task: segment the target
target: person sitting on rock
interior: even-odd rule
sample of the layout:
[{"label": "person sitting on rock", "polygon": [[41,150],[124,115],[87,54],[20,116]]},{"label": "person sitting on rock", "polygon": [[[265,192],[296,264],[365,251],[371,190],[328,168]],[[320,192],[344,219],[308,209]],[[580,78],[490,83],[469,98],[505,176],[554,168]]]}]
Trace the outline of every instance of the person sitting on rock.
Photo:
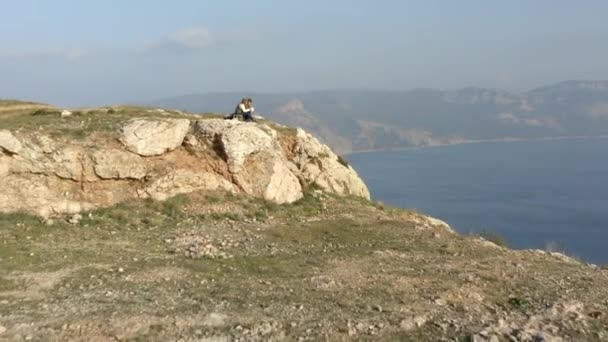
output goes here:
[{"label": "person sitting on rock", "polygon": [[253,116],[252,116],[255,110],[253,106],[252,105],[252,99],[250,98],[243,98],[240,102],[235,109],[234,113],[228,116],[227,118],[230,119],[238,118],[238,116],[242,116],[244,120],[244,121],[249,122],[253,121]]}]

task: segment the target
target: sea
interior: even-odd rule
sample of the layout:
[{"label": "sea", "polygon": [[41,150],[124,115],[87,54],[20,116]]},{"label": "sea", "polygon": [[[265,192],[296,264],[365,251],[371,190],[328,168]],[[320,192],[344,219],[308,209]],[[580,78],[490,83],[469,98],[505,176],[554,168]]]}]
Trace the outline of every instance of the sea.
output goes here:
[{"label": "sea", "polygon": [[402,208],[411,208],[446,221],[457,231],[463,234],[477,234],[488,231],[501,235],[513,249],[542,249],[561,252],[590,263],[608,265],[608,139],[570,139],[560,140],[479,143],[384,152],[370,152],[350,154],[346,158],[367,184],[374,200]]}]

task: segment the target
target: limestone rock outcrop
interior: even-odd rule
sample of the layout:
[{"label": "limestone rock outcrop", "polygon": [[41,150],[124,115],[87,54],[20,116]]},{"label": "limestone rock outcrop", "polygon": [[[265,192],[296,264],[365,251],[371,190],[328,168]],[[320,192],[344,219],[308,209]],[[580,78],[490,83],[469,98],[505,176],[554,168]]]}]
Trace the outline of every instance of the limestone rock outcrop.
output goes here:
[{"label": "limestone rock outcrop", "polygon": [[363,197],[369,199],[370,195],[366,186],[354,169],[338,156],[327,146],[322,144],[314,137],[298,127],[296,136],[297,140],[295,147],[295,157],[294,161],[301,173],[301,178],[310,183],[314,183],[327,192]]},{"label": "limestone rock outcrop", "polygon": [[138,180],[143,179],[146,175],[146,167],[142,158],[137,155],[124,151],[116,149],[111,149],[107,150],[99,150],[92,153],[92,159],[94,166],[95,174],[102,179],[131,179]]},{"label": "limestone rock outcrop", "polygon": [[175,149],[181,145],[189,129],[190,123],[189,119],[172,119],[154,120],[138,119],[132,121],[122,129],[120,140],[126,147],[130,151],[138,154],[142,156],[156,156]]},{"label": "limestone rock outcrop", "polygon": [[327,147],[301,129],[296,130],[268,123],[250,123],[219,119],[200,119],[192,122],[188,119],[142,118],[126,122],[121,130],[112,136],[87,140],[62,139],[48,131],[20,132],[0,131],[0,212],[26,211],[45,216],[77,212],[110,205],[135,198],[150,198],[164,200],[176,195],[202,190],[244,193],[278,203],[292,203],[303,197],[306,187],[315,184],[326,192],[342,195],[351,195],[369,198],[369,191],[353,169]]},{"label": "limestone rock outcrop", "polygon": [[297,177],[289,166],[289,162],[283,154],[277,139],[277,132],[268,126],[229,120],[198,120],[194,126],[194,134],[213,141],[215,149],[226,159],[229,170],[233,175],[237,185],[247,193],[280,203],[290,203],[302,198],[302,187]]},{"label": "limestone rock outcrop", "polygon": [[200,190],[210,190],[212,191],[221,190],[233,192],[237,192],[236,187],[226,180],[215,174],[207,172],[198,172],[191,170],[176,170],[156,180],[140,193],[144,197],[150,197],[156,200],[165,200],[179,194],[188,193]]},{"label": "limestone rock outcrop", "polygon": [[20,142],[10,131],[6,130],[0,130],[0,151],[5,151],[11,154],[17,154],[21,151],[22,146]]}]

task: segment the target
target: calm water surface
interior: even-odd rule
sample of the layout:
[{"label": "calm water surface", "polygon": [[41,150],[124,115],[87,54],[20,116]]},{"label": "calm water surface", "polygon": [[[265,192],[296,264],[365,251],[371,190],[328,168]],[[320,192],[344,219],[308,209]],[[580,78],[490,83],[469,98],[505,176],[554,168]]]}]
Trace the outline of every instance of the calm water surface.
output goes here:
[{"label": "calm water surface", "polygon": [[489,230],[499,232],[514,248],[546,248],[549,243],[568,253],[590,262],[608,265],[608,139],[499,143],[486,143],[441,147],[395,152],[375,152],[348,155],[348,159],[368,185],[374,199],[396,206],[417,209],[425,213],[445,220],[461,234]]}]

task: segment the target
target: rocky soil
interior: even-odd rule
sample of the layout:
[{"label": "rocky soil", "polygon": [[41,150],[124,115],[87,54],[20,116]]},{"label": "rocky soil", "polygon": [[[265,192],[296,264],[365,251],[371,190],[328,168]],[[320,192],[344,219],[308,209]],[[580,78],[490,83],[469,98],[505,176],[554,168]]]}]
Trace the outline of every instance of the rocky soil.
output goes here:
[{"label": "rocky soil", "polygon": [[608,271],[593,265],[586,265],[564,255],[533,251],[512,251],[476,237],[455,235],[445,223],[410,211],[389,208],[357,198],[328,195],[319,190],[310,190],[297,203],[280,205],[249,196],[220,192],[197,192],[190,195],[180,195],[163,202],[148,199],[49,220],[21,214],[2,214],[0,223],[0,341],[302,341],[391,340],[416,341],[608,341]]}]

